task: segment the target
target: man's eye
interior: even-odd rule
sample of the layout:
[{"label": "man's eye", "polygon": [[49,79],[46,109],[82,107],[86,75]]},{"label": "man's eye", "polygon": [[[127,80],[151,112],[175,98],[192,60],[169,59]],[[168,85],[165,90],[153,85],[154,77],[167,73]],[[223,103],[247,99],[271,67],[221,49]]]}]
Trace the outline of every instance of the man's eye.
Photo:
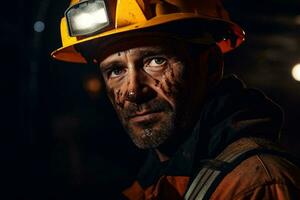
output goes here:
[{"label": "man's eye", "polygon": [[160,57],[155,57],[157,58],[153,58],[149,60],[146,66],[149,70],[153,71],[157,71],[162,69],[166,64],[167,63],[167,59]]},{"label": "man's eye", "polygon": [[149,63],[148,64],[149,67],[159,67],[163,66],[166,62],[166,59],[161,57],[158,57],[151,59]]},{"label": "man's eye", "polygon": [[113,78],[119,77],[120,76],[125,73],[125,69],[120,67],[116,67],[108,71],[108,77]]}]

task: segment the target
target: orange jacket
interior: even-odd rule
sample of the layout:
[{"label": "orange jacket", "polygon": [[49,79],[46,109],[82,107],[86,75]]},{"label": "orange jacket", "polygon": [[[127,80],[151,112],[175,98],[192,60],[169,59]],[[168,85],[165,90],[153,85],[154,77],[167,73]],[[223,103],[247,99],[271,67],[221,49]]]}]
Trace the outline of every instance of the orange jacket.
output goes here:
[{"label": "orange jacket", "polygon": [[[252,156],[241,162],[234,170],[227,174],[217,187],[210,198],[212,200],[284,200],[295,200],[300,199],[300,169],[293,163],[282,157],[266,154]],[[156,184],[144,189],[136,182],[128,189],[124,191],[124,195],[131,200],[161,199],[165,200],[172,199],[184,199],[183,197],[188,187],[189,177],[179,176],[162,176],[157,182]],[[243,148],[250,145],[261,145],[254,140],[245,138],[237,141],[227,147],[223,152],[234,154],[238,148]]]},{"label": "orange jacket", "polygon": [[293,200],[300,199],[300,170],[294,164],[283,158],[271,155],[256,155],[244,161],[223,179],[211,197],[212,200],[228,199],[233,200]]}]

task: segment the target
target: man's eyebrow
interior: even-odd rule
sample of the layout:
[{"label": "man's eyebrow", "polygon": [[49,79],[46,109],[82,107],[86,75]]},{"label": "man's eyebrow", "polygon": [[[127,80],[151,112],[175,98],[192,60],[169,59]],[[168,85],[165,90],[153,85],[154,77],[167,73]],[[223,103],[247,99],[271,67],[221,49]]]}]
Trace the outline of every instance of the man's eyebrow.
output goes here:
[{"label": "man's eyebrow", "polygon": [[172,53],[171,49],[167,48],[161,48],[157,49],[153,48],[153,49],[142,50],[139,52],[139,56],[145,58],[143,57],[155,56],[153,55],[164,54],[168,54]]},{"label": "man's eyebrow", "polygon": [[120,65],[123,63],[121,61],[117,60],[113,60],[111,61],[110,61],[106,63],[100,63],[99,68],[100,66],[100,70],[104,70],[104,71],[109,68],[116,65]]}]

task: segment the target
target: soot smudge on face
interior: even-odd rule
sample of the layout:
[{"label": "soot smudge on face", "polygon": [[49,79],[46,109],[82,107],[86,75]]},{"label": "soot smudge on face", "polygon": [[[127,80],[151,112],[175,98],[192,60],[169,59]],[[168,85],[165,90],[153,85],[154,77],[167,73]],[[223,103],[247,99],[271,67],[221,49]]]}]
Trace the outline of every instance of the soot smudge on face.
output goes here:
[{"label": "soot smudge on face", "polygon": [[[175,77],[174,68],[175,66],[171,67],[169,66],[164,73],[162,77],[163,77],[161,82],[160,85],[161,90],[168,96],[170,97],[173,96],[175,97],[182,88],[182,81],[183,83],[182,77]],[[175,64],[180,64],[178,63],[177,63]],[[163,83],[164,81],[164,85]]]},{"label": "soot smudge on face", "polygon": [[115,90],[111,89],[108,89],[108,93],[110,98],[111,99],[113,104],[115,108],[119,109],[119,110],[124,108],[124,100],[122,100],[123,98],[123,94],[120,89]]}]

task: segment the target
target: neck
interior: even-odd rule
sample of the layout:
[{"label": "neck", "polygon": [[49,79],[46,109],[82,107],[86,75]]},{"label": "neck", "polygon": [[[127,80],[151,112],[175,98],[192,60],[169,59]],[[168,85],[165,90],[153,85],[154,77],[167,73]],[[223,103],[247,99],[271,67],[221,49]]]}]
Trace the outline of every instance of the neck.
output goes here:
[{"label": "neck", "polygon": [[168,160],[177,152],[179,147],[183,144],[190,135],[190,134],[192,131],[190,130],[188,131],[184,131],[174,132],[167,141],[159,146],[160,147],[155,148],[155,151],[158,156],[160,161],[162,162]]}]

